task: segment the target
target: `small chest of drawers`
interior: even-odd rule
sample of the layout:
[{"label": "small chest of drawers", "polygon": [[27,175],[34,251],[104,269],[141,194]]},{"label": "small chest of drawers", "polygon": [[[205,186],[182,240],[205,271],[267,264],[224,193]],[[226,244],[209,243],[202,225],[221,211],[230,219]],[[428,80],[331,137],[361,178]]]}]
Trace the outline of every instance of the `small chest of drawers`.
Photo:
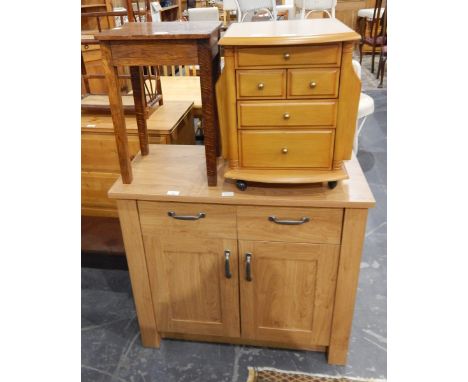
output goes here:
[{"label": "small chest of drawers", "polygon": [[223,153],[224,157],[229,160],[229,170],[225,174],[226,178],[274,183],[298,183],[324,181],[334,181],[347,178],[342,161],[350,159],[354,134],[360,86],[360,82],[353,70],[351,63],[353,43],[360,36],[336,20],[327,19],[323,20],[301,20],[281,22],[245,23],[231,26],[219,43],[225,48],[225,66],[217,91]]}]

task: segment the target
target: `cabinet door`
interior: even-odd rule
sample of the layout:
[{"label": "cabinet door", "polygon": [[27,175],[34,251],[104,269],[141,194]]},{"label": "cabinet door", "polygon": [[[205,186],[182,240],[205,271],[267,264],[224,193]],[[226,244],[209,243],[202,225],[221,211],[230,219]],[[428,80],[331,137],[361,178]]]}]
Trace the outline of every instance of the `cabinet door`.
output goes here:
[{"label": "cabinet door", "polygon": [[[339,245],[327,245],[253,241],[240,241],[240,279],[242,330],[242,337],[248,339],[279,342],[306,347],[311,345],[326,346],[329,342],[339,250]],[[250,282],[247,273],[248,261],[250,264]]]},{"label": "cabinet door", "polygon": [[158,234],[144,235],[144,242],[148,265],[152,296],[155,309],[158,331],[163,332],[199,334],[240,337],[238,292],[238,264],[237,241],[230,239],[205,238],[181,233],[177,235]]}]

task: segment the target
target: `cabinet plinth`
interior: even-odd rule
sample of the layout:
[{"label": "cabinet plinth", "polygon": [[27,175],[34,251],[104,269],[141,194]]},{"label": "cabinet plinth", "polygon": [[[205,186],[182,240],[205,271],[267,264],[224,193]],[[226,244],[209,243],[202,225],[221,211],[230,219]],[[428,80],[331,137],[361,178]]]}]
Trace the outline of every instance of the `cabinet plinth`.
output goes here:
[{"label": "cabinet plinth", "polygon": [[355,156],[343,166],[350,177],[330,191],[325,184],[274,186],[252,185],[246,192],[238,192],[233,181],[223,178],[227,167],[223,160],[218,163],[218,186],[209,188],[205,173],[206,161],[203,146],[150,145],[149,155],[138,154],[132,163],[134,178],[131,185],[118,180],[109,191],[109,198],[117,199],[142,338],[146,346],[158,347],[160,338],[178,338],[192,340],[268,346],[328,352],[329,363],[342,364],[346,362],[359,270],[359,266],[368,210],[375,202]]},{"label": "cabinet plinth", "polygon": [[217,87],[220,129],[223,143],[223,157],[228,160],[228,170],[224,174],[226,178],[266,183],[308,183],[343,180],[348,177],[342,162],[351,158],[360,92],[360,81],[352,66],[352,47],[359,38],[358,34],[336,19],[315,19],[310,20],[299,20],[233,24],[219,42],[225,49],[225,66]]}]

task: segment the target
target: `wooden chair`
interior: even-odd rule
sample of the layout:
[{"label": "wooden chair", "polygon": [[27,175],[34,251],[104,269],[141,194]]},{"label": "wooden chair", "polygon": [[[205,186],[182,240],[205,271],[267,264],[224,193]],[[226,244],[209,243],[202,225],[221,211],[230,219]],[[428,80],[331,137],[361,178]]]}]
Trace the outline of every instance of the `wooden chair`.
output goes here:
[{"label": "wooden chair", "polygon": [[244,22],[248,14],[252,12],[261,11],[261,10],[265,11],[270,19],[276,20],[277,16],[276,5],[276,0],[236,0],[237,4],[238,22]]},{"label": "wooden chair", "polygon": [[380,56],[377,75],[378,79],[380,75],[380,82],[378,86],[379,88],[383,87],[383,83],[387,58],[387,41],[386,37],[387,27],[387,13],[385,10],[383,17],[383,29],[385,38],[381,40],[380,52]]},{"label": "wooden chair", "polygon": [[[386,0],[376,0],[376,4],[373,10],[372,18],[370,20],[367,18],[361,18],[360,21],[359,33],[361,34],[361,40],[359,45],[360,57],[360,62],[362,65],[363,45],[368,45],[372,47],[372,61],[371,72],[374,73],[376,47],[386,44],[386,30],[384,30],[383,25],[384,14],[386,13]],[[367,33],[367,26],[368,22],[370,25],[369,33]]]},{"label": "wooden chair", "polygon": [[320,12],[325,13],[331,18],[335,18],[335,11],[337,0],[295,0],[295,5],[296,9],[300,9],[300,19],[306,19],[311,13],[316,12]]},{"label": "wooden chair", "polygon": [[[81,67],[82,91],[81,109],[86,112],[109,113],[110,109],[107,93],[107,86],[105,82],[105,77],[100,68],[100,55],[99,42],[94,39],[94,34],[113,27],[117,24],[122,24],[129,20],[139,20],[151,19],[151,15],[149,11],[149,1],[144,3],[148,5],[145,9],[140,9],[140,2],[136,1],[138,8],[130,12],[120,10],[88,12],[82,13],[82,20],[90,18],[94,20],[98,30],[88,30],[82,31]],[[157,67],[134,68],[134,70],[138,70],[141,77],[141,81],[144,85],[142,89],[137,93],[142,95],[140,101],[143,105],[144,114],[146,118],[159,106],[163,104],[159,72]],[[134,98],[132,92],[128,92],[131,77],[128,68],[121,68],[119,77],[122,81],[122,90],[124,93],[122,97],[125,112],[130,113],[135,113],[135,109]],[[92,58],[95,62],[93,68],[89,64]],[[92,69],[90,73],[88,69]]]}]

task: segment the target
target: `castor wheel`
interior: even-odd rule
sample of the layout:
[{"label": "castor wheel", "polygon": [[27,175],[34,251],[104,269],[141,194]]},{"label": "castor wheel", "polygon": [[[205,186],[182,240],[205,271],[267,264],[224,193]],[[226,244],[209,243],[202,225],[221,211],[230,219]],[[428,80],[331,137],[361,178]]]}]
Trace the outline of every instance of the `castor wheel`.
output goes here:
[{"label": "castor wheel", "polygon": [[329,189],[333,189],[337,186],[338,182],[339,181],[329,181],[328,184]]},{"label": "castor wheel", "polygon": [[237,180],[236,183],[237,188],[241,191],[245,191],[247,189],[247,185],[246,182],[245,182],[241,180]]}]

